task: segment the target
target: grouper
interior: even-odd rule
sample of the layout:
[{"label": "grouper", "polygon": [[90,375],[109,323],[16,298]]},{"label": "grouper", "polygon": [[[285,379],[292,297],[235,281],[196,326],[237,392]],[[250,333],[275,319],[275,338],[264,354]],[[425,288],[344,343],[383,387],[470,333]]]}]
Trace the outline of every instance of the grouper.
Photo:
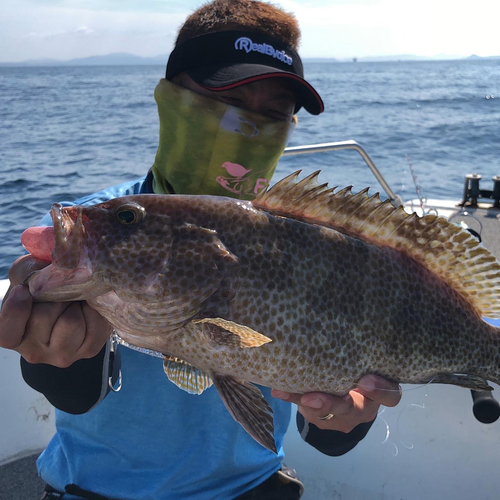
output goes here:
[{"label": "grouper", "polygon": [[317,182],[318,172],[299,181],[295,172],[249,202],[225,197],[180,195],[133,195],[90,206],[52,207],[53,228],[29,228],[22,237],[26,247],[35,256],[51,251],[51,264],[30,277],[27,283],[35,301],[85,301],[107,319],[122,339],[130,345],[163,353],[167,378],[189,393],[201,393],[213,384],[232,416],[262,445],[275,452],[272,411],[257,385],[294,393],[323,392],[338,395],[348,393],[365,374],[376,374],[394,382],[415,384],[444,383],[479,390],[491,390],[487,380],[500,384],[500,331],[481,319],[500,317],[500,263],[467,232],[437,216],[409,214],[365,190],[353,195],[350,188],[337,191]]}]

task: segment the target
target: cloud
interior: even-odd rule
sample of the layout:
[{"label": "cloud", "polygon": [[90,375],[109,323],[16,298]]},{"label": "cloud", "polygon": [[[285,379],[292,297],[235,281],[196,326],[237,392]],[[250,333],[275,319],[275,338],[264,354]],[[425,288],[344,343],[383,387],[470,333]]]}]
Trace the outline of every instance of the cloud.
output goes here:
[{"label": "cloud", "polygon": [[[468,55],[474,53],[484,56],[499,54],[497,22],[500,17],[500,2],[496,0],[475,0],[473,10],[466,3],[449,0],[420,0],[416,3],[397,0],[273,0],[287,10],[295,13],[300,22],[303,34],[300,52],[303,57],[360,57],[374,55],[410,54],[431,56],[440,53]],[[4,61],[15,61],[40,58],[66,59],[118,52],[127,52],[143,56],[166,54],[171,50],[177,29],[192,10],[202,4],[204,0],[16,0],[2,10],[0,18],[0,58]]]},{"label": "cloud", "polygon": [[95,31],[85,26],[82,26],[76,29],[76,33],[83,36],[92,34]]},{"label": "cloud", "polygon": [[142,56],[151,56],[168,53],[172,48],[177,29],[189,12],[167,13],[97,10],[81,8],[68,8],[60,2],[54,6],[45,1],[45,5],[28,5],[24,1],[23,7],[6,9],[0,19],[0,35],[1,61],[16,61],[43,58],[68,59],[93,55],[100,55],[116,52],[127,52]]},{"label": "cloud", "polygon": [[75,35],[82,37],[93,35],[92,34],[96,32],[92,29],[85,26],[82,26],[75,29],[62,31],[52,32],[32,32],[25,35],[25,38],[30,39],[50,39],[60,37],[66,37]]},{"label": "cloud", "polygon": [[473,53],[480,55],[498,55],[500,51],[498,43],[498,19],[500,19],[500,2],[496,0],[475,0],[473,9],[468,3],[452,0],[420,0],[416,2],[407,2],[399,0],[361,0],[352,2],[319,0],[319,2],[308,2],[297,0],[276,0],[287,11],[294,12],[299,20],[303,32],[301,54],[307,56],[340,57],[410,53],[418,55],[433,55],[441,53],[469,55]]},{"label": "cloud", "polygon": [[202,2],[198,0],[23,0],[27,7],[40,7],[78,10],[135,12],[178,13],[193,9],[199,6]]}]

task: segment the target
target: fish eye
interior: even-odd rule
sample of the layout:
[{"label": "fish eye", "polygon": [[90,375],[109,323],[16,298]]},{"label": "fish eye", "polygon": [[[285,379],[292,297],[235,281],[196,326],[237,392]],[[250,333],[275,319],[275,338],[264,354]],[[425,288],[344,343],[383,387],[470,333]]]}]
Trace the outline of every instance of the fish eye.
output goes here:
[{"label": "fish eye", "polygon": [[118,208],[116,212],[116,216],[120,223],[127,225],[136,224],[140,222],[143,218],[145,214],[144,208],[139,205],[133,204],[128,204],[122,206]]},{"label": "fish eye", "polygon": [[133,224],[137,219],[137,215],[134,211],[130,210],[123,210],[117,214],[117,216],[120,221],[121,222],[125,224]]}]

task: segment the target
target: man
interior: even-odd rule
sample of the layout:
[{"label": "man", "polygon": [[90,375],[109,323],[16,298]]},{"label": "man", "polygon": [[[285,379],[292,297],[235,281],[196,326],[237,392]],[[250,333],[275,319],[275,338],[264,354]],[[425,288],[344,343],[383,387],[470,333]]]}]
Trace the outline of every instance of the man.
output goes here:
[{"label": "man", "polygon": [[[21,354],[23,375],[28,384],[46,395],[57,411],[57,433],[37,463],[41,477],[50,485],[46,498],[78,498],[153,499],[299,499],[299,486],[279,472],[283,456],[282,441],[289,422],[292,402],[299,405],[297,424],[305,440],[326,454],[339,455],[350,450],[366,435],[381,403],[391,407],[399,401],[398,387],[373,375],[362,378],[358,389],[341,398],[319,393],[300,395],[262,389],[274,412],[277,455],[257,444],[230,416],[213,387],[199,396],[188,395],[166,380],[160,360],[126,349],[113,353],[109,338],[112,331],[107,321],[83,302],[34,304],[26,287],[19,286],[30,272],[47,265],[27,255],[14,263],[9,274],[12,285],[0,316],[0,346],[17,350]],[[318,93],[304,80],[297,48],[300,33],[294,17],[263,2],[244,0],[216,0],[192,13],[180,30],[176,46],[168,61],[166,80],[161,81],[155,92],[160,118],[160,144],[153,168],[144,178],[88,196],[77,203],[92,204],[123,195],[141,193],[217,194],[250,199],[267,186],[294,125],[293,115],[302,107],[316,115],[324,110]],[[116,390],[118,373],[123,373],[123,387],[115,394],[108,394],[110,384]]]}]

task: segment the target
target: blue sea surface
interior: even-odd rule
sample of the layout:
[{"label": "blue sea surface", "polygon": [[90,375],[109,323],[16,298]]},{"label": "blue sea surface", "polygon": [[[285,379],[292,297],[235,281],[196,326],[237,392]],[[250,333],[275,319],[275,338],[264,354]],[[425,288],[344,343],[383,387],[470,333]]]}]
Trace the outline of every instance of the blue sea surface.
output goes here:
[{"label": "blue sea surface", "polygon": [[[12,262],[24,252],[20,242],[20,235],[24,229],[37,223],[55,201],[72,199],[143,175],[153,163],[158,143],[158,116],[152,92],[165,71],[163,66],[115,66],[111,67],[60,67],[0,68],[0,279],[5,277]],[[433,198],[461,199],[464,174],[475,172],[482,173],[484,188],[491,188],[491,176],[500,174],[500,59],[419,62],[305,63],[306,77],[325,100],[326,111],[318,118],[299,111],[299,125],[289,145],[293,146],[354,139],[364,147],[395,192],[407,200],[416,196],[408,165],[409,157],[425,197]],[[370,185],[375,192],[381,189],[359,155],[354,150],[282,158],[274,180],[301,168],[305,174],[322,169],[321,180],[335,186],[353,185],[356,191]]]}]

